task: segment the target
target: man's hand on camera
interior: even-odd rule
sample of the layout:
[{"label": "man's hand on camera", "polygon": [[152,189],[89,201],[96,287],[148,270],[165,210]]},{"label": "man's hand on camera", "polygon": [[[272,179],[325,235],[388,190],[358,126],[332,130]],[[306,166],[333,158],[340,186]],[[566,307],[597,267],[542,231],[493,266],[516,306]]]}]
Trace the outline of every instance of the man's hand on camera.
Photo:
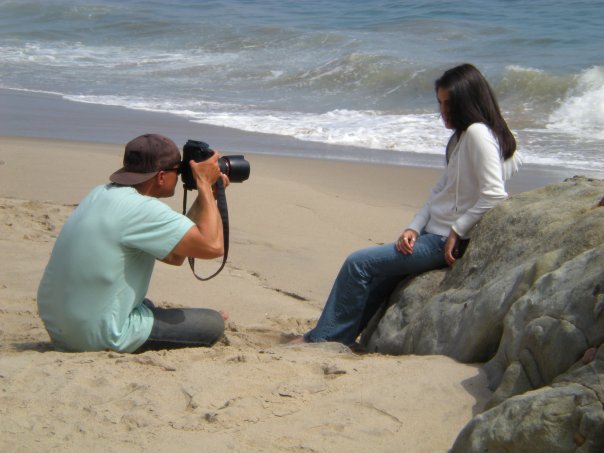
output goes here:
[{"label": "man's hand on camera", "polygon": [[222,175],[218,163],[219,155],[216,151],[211,157],[201,162],[188,161],[199,189],[199,184],[213,186]]},{"label": "man's hand on camera", "polygon": [[[230,182],[230,180],[228,176],[224,174],[221,174],[221,178],[222,180],[223,186],[225,189],[229,186]],[[215,198],[216,196],[218,187],[215,185],[213,185],[213,192]]]}]

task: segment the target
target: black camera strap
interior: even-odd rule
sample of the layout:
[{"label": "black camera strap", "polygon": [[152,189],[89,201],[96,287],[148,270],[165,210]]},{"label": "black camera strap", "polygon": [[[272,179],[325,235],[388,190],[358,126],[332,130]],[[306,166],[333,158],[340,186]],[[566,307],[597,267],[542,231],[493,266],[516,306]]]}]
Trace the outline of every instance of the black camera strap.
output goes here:
[{"label": "black camera strap", "polygon": [[[224,253],[222,262],[218,270],[208,277],[201,277],[196,273],[194,268],[195,258],[191,257],[188,257],[189,264],[194,275],[199,281],[206,281],[211,279],[220,273],[224,267],[227,261],[229,246],[229,234],[228,211],[225,189],[222,179],[220,177],[216,183],[216,196],[217,206],[222,219],[223,227]],[[186,214],[187,200],[187,193],[188,191],[185,186],[183,200],[183,214]]]}]

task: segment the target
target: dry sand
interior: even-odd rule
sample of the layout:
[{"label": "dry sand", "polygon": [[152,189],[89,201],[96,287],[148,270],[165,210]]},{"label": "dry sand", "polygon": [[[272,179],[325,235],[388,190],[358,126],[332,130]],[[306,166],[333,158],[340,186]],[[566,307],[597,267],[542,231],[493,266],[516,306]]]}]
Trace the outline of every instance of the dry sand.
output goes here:
[{"label": "dry sand", "polygon": [[[484,377],[477,366],[457,363],[447,357],[356,355],[336,343],[294,346],[282,343],[288,335],[303,333],[316,321],[339,265],[349,252],[368,245],[392,241],[427,196],[438,174],[431,170],[252,155],[246,155],[252,166],[251,180],[228,188],[232,245],[226,269],[206,284],[196,281],[188,268],[157,263],[149,296],[157,304],[169,306],[194,306],[226,309],[230,314],[225,340],[213,348],[152,352],[136,355],[107,352],[69,354],[54,351],[37,313],[35,299],[37,286],[53,244],[65,218],[94,185],[105,183],[108,175],[120,165],[123,146],[49,140],[0,137],[0,359],[0,451],[145,451],[184,452],[189,451],[446,452],[458,433],[489,397]],[[196,264],[202,274],[214,271],[221,261]],[[183,191],[165,202],[180,212]]]}]

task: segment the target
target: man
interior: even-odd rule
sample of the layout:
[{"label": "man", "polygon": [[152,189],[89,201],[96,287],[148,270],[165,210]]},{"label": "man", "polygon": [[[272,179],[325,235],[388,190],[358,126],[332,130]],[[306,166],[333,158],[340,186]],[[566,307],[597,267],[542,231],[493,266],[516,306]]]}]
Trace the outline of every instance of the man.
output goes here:
[{"label": "man", "polygon": [[228,186],[228,178],[220,172],[217,153],[203,163],[189,162],[199,193],[186,217],[178,213],[158,199],[173,196],[180,172],[181,156],[178,147],[168,138],[158,134],[147,134],[135,138],[126,145],[122,168],[110,176],[111,183],[94,188],[67,220],[56,242],[38,290],[38,307],[40,315],[53,342],[58,349],[68,351],[110,350],[132,352],[149,349],[191,346],[209,346],[216,342],[224,333],[224,319],[220,313],[206,309],[159,309],[145,298],[156,259],[172,265],[181,265],[187,257],[210,259],[224,254],[222,221],[213,195],[213,184],[221,177]]}]

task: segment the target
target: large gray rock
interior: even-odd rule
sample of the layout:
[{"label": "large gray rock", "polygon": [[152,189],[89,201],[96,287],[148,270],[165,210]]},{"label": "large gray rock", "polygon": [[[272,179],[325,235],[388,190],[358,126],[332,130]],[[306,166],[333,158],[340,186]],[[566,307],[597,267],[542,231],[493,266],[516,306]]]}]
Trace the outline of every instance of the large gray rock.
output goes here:
[{"label": "large gray rock", "polygon": [[602,402],[604,398],[604,346],[600,346],[594,361],[588,364],[578,363],[570,370],[556,378],[551,385],[510,398],[473,418],[457,437],[451,453],[486,452],[543,453],[571,452],[582,453],[602,453],[604,449],[604,414]]},{"label": "large gray rock", "polygon": [[[596,207],[604,192],[604,181],[576,177],[564,182],[514,196],[486,214],[476,228],[465,256],[451,269],[434,271],[403,282],[392,295],[386,310],[375,316],[362,338],[368,350],[392,354],[444,354],[463,362],[483,362],[493,394],[487,410],[473,419],[459,436],[453,451],[532,451],[604,451],[604,346],[600,347],[604,341],[604,207]],[[581,360],[586,350],[601,347],[593,363],[585,364]]]}]

